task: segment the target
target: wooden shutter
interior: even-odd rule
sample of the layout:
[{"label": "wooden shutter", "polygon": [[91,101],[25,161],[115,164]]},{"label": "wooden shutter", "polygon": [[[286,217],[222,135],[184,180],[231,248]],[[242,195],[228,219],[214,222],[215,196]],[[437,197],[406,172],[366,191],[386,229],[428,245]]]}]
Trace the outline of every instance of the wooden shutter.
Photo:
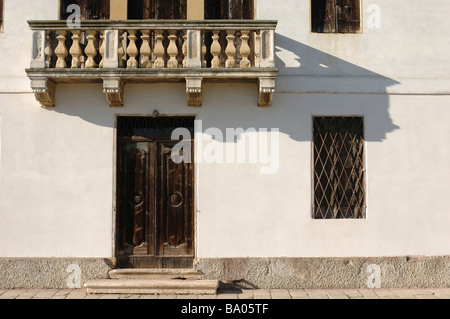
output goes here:
[{"label": "wooden shutter", "polygon": [[335,0],[311,0],[311,9],[312,27],[312,31],[320,33],[329,33],[336,32],[335,13]]},{"label": "wooden shutter", "polygon": [[254,19],[254,0],[205,0],[205,19],[221,19],[225,20],[234,19]]},{"label": "wooden shutter", "polygon": [[60,15],[60,19],[64,20],[68,18],[72,13],[67,11],[68,6],[72,4],[76,4],[80,6],[81,20],[88,20],[109,19],[110,15],[110,0],[61,0]]},{"label": "wooden shutter", "polygon": [[187,0],[128,0],[128,19],[161,19],[174,20],[181,19],[183,20],[187,18]]},{"label": "wooden shutter", "polygon": [[336,12],[337,28],[339,33],[355,33],[360,31],[360,0],[336,0]]},{"label": "wooden shutter", "polygon": [[360,31],[360,0],[311,0],[311,4],[312,32],[325,33],[355,33]]},{"label": "wooden shutter", "polygon": [[0,0],[0,26],[2,25],[3,21],[3,0]]}]

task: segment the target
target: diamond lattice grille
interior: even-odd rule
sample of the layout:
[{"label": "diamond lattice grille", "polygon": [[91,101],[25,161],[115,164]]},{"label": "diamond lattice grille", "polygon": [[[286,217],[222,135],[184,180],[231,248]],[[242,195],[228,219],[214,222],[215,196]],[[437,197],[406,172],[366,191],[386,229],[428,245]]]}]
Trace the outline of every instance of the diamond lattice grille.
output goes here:
[{"label": "diamond lattice grille", "polygon": [[363,117],[315,117],[313,121],[314,129],[314,189],[313,212],[315,219],[365,218],[365,185],[364,154]]}]

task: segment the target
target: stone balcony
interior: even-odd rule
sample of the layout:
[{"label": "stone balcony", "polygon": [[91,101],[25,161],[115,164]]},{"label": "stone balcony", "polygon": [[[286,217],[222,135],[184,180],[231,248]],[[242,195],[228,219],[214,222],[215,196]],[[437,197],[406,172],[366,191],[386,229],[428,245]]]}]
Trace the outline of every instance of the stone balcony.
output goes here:
[{"label": "stone balcony", "polygon": [[274,51],[274,34],[277,21],[245,20],[203,20],[199,21],[183,20],[131,20],[121,21],[97,20],[95,21],[83,21],[75,28],[69,28],[66,21],[28,21],[33,34],[32,56],[30,66],[26,71],[31,81],[31,87],[37,99],[43,107],[55,107],[55,91],[58,83],[103,83],[103,90],[111,107],[123,106],[124,85],[128,83],[180,82],[186,83],[187,105],[192,106],[202,106],[202,87],[204,82],[255,82],[258,87],[257,104],[261,107],[271,106],[278,70],[275,66]]}]

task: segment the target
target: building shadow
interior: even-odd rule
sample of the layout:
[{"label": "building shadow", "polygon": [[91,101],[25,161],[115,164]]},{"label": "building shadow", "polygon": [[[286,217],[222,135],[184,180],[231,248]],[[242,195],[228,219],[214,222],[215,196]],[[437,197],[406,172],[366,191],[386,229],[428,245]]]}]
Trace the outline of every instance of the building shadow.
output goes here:
[{"label": "building shadow", "polygon": [[[217,128],[225,132],[226,128],[242,128],[246,130],[250,128],[275,128],[295,141],[312,141],[312,117],[317,116],[359,115],[365,118],[365,141],[384,141],[388,134],[400,128],[392,122],[389,112],[389,96],[386,88],[400,83],[396,81],[311,47],[277,33],[275,37],[276,57],[276,65],[279,71],[274,99],[271,108],[256,108],[257,93],[255,84],[208,83],[203,86],[203,106],[199,108],[191,108],[186,105],[185,85],[181,83],[165,84],[126,84],[124,96],[125,105],[121,108],[110,108],[107,103],[100,84],[73,84],[59,85],[56,94],[56,107],[53,111],[71,116],[75,116],[97,125],[114,128],[116,114],[151,115],[156,110],[162,115],[195,115],[197,119],[202,120],[203,130],[209,127]],[[80,103],[80,96],[84,97]]]}]

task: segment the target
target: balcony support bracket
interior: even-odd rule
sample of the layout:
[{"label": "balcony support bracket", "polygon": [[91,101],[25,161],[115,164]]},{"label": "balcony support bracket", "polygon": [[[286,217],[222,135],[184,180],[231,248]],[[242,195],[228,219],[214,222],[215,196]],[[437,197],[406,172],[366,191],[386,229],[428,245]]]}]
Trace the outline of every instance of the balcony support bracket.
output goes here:
[{"label": "balcony support bracket", "polygon": [[31,80],[31,88],[34,94],[36,99],[41,105],[41,106],[46,108],[55,106],[55,99],[56,83],[46,77],[32,77]]},{"label": "balcony support bracket", "polygon": [[110,107],[123,107],[123,103],[124,83],[120,77],[103,77],[103,91],[105,94],[109,103]]},{"label": "balcony support bracket", "polygon": [[203,77],[186,77],[186,86],[187,102],[188,106],[195,107],[200,107],[202,104],[202,87]]},{"label": "balcony support bracket", "polygon": [[270,107],[272,103],[273,98],[275,91],[275,85],[276,77],[259,77],[258,80],[258,106],[261,107]]}]

